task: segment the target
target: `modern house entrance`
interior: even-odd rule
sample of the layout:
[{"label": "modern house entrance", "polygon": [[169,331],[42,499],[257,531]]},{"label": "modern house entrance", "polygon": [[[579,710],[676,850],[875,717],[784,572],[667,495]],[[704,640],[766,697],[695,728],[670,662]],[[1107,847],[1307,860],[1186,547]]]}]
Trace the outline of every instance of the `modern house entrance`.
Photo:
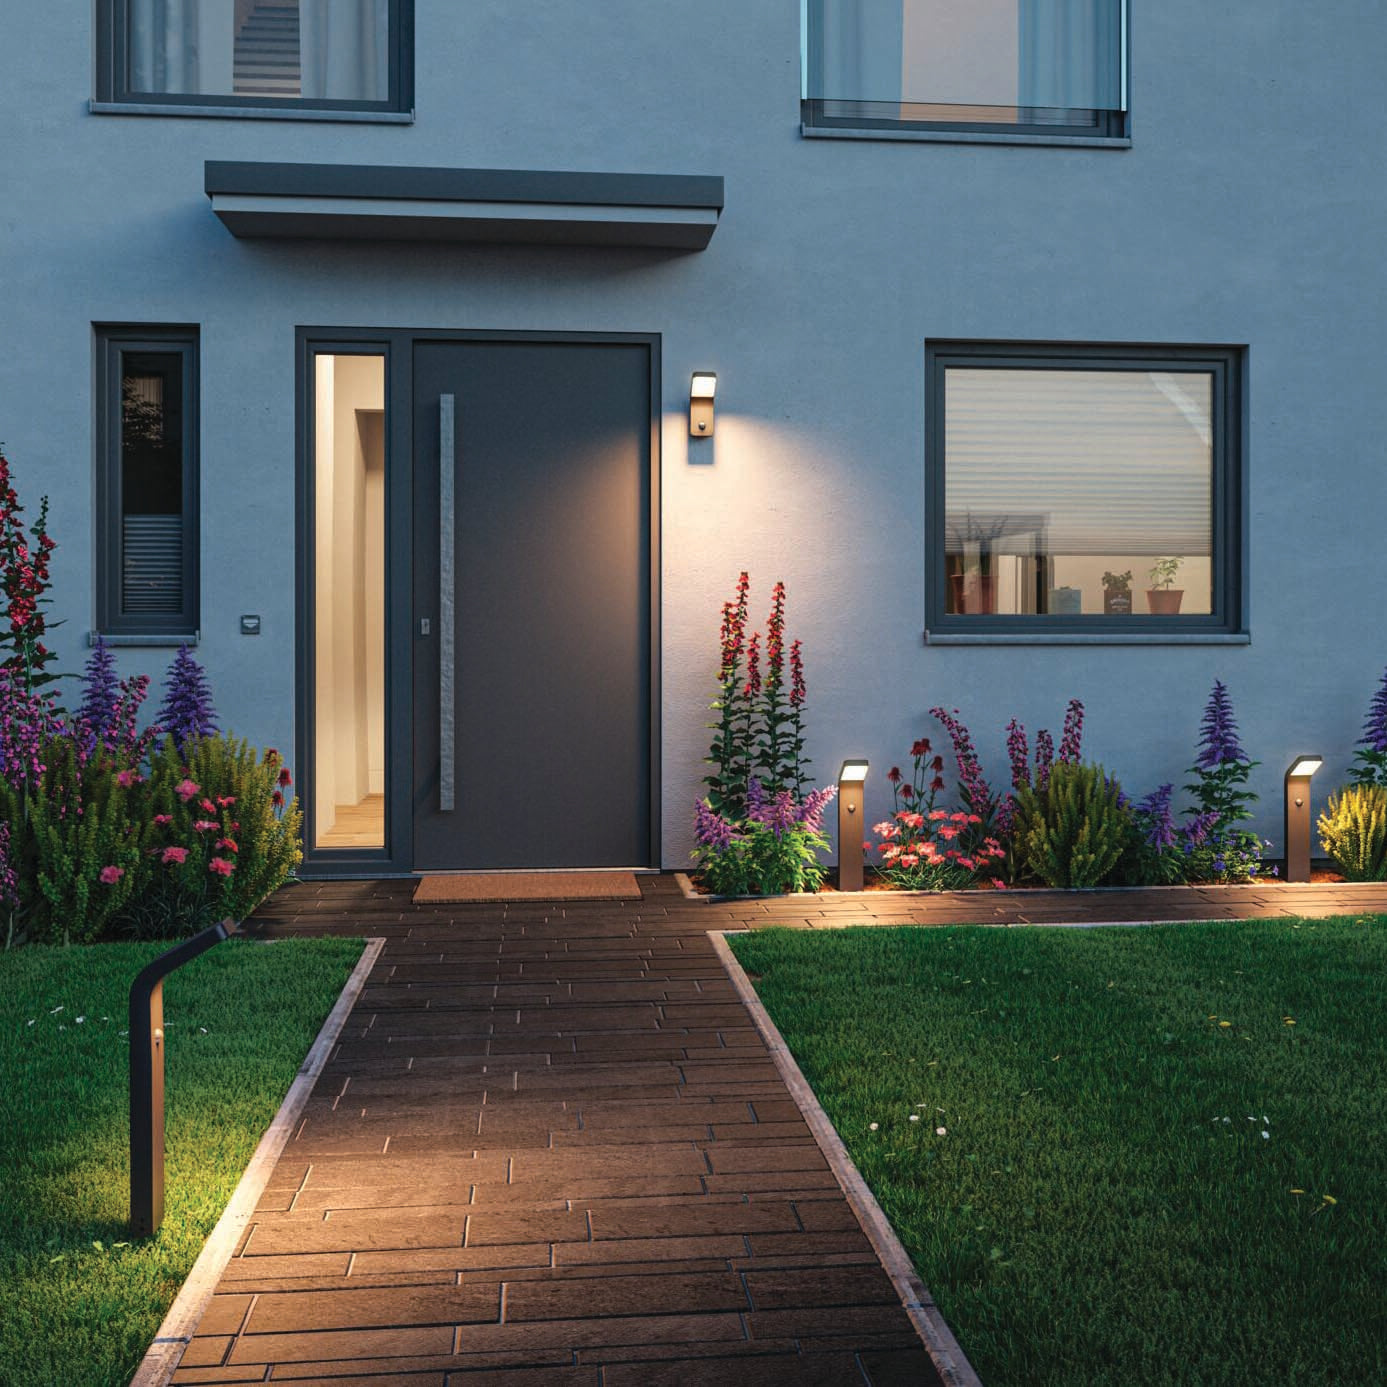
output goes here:
[{"label": "modern house entrance", "polygon": [[308,874],[647,866],[657,864],[658,338],[629,336],[385,333],[355,342],[336,333],[318,343],[305,333],[305,386],[312,385],[302,482],[301,623],[312,658],[300,654]]}]

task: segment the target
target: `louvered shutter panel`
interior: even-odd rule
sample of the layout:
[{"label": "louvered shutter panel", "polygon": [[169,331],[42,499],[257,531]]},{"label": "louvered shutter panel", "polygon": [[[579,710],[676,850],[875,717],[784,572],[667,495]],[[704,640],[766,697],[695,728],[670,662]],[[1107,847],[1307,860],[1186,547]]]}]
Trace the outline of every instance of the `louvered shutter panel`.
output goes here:
[{"label": "louvered shutter panel", "polygon": [[122,611],[128,615],[177,614],[183,609],[183,521],[180,515],[127,515],[123,517],[122,540]]}]

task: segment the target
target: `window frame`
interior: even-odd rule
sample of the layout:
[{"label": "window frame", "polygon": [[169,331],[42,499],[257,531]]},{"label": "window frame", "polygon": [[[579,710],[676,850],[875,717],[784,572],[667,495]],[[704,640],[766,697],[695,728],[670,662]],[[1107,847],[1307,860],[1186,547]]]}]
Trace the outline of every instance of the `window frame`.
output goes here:
[{"label": "window frame", "polygon": [[[146,638],[163,643],[175,637],[195,642],[199,631],[200,605],[199,461],[200,457],[199,334],[197,325],[99,325],[95,325],[97,349],[95,459],[96,631],[105,636]],[[121,442],[123,357],[135,353],[176,355],[182,358],[183,420],[181,609],[176,613],[127,614],[121,610],[123,568]]]},{"label": "window frame", "polygon": [[1025,121],[967,121],[925,118],[914,120],[874,116],[869,113],[830,113],[829,106],[864,107],[876,104],[915,105],[927,111],[932,103],[879,103],[810,97],[810,73],[822,74],[825,57],[819,27],[811,22],[812,13],[823,0],[801,0],[801,127],[804,134],[893,139],[947,140],[957,138],[963,141],[1109,145],[1130,143],[1130,0],[1119,0],[1119,60],[1121,108],[1096,111],[1092,126]]},{"label": "window frame", "polygon": [[361,119],[413,113],[414,96],[414,0],[388,0],[390,53],[387,64],[389,95],[384,101],[236,96],[232,94],[203,94],[131,92],[125,80],[129,67],[129,0],[98,0],[96,105],[104,110],[119,106],[142,114],[262,116],[272,114],[288,118],[320,119],[333,113]]},{"label": "window frame", "polygon": [[[1067,643],[1119,643],[1226,641],[1246,643],[1246,476],[1247,348],[1239,345],[1018,342],[933,340],[925,342],[925,639],[930,642]],[[1211,537],[1212,611],[1206,614],[1151,615],[963,613],[947,612],[945,432],[947,428],[944,384],[949,367],[976,369],[1208,372],[1212,377],[1213,420]]]}]

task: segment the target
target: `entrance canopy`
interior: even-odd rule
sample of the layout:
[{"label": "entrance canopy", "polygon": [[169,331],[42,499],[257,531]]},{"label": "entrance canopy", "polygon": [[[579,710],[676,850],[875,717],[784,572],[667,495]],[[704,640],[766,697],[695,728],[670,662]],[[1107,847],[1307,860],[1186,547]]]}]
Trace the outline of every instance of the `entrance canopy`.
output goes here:
[{"label": "entrance canopy", "polygon": [[724,202],[724,179],[715,176],[206,161],[205,188],[215,214],[238,237],[400,240],[649,247],[691,251],[705,249],[715,231]]}]

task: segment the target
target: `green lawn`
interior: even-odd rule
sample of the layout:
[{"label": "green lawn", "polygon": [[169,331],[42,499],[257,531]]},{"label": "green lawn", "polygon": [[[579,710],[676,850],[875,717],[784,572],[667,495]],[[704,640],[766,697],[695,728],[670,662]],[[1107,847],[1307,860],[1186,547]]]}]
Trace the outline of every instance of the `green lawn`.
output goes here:
[{"label": "green lawn", "polygon": [[1387,918],[1373,917],[1097,930],[966,928],[759,932],[730,941],[780,1030],[987,1387],[1344,1384],[1387,1383]]},{"label": "green lawn", "polygon": [[122,944],[61,949],[33,947],[0,956],[0,1318],[0,1382],[10,1387],[81,1383],[84,1387],[127,1384],[361,952],[361,941],[323,940],[262,944],[237,940],[222,944],[172,976],[165,984],[168,1098],[165,1222],[157,1237],[131,1245],[128,1232],[128,987],[141,966],[168,945]]}]

